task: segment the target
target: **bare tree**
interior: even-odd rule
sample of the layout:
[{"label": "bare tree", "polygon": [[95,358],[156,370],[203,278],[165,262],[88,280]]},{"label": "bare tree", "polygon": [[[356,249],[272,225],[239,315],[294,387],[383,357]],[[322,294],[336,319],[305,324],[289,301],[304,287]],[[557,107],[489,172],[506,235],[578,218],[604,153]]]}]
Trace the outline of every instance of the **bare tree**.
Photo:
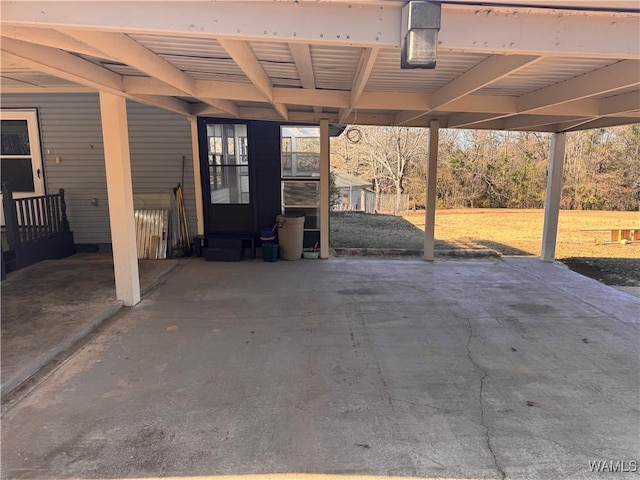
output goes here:
[{"label": "bare tree", "polygon": [[[441,129],[440,135],[437,195],[439,205],[446,207],[478,207],[541,208],[544,204],[550,135],[545,133],[473,131]],[[630,210],[640,209],[640,124],[570,133],[567,140],[562,208]],[[356,127],[359,131],[359,142],[347,142],[344,134],[332,142],[332,163],[352,174],[364,177],[374,184],[377,206],[381,194],[387,192],[396,194],[396,211],[403,194],[408,193],[416,205],[424,206],[427,141],[426,129],[399,127]]]},{"label": "bare tree", "polygon": [[375,183],[378,187],[378,192],[386,186],[390,187],[396,193],[396,214],[400,209],[401,197],[405,192],[405,181],[411,164],[423,161],[426,157],[427,140],[426,130],[419,128],[397,127],[378,128],[372,127],[363,127],[363,140],[368,149],[370,157],[374,165]]}]

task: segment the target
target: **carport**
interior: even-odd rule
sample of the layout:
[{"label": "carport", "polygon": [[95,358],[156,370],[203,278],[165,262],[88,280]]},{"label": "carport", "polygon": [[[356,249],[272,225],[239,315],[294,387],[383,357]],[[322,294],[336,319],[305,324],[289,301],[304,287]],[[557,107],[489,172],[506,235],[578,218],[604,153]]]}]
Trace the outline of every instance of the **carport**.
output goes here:
[{"label": "carport", "polygon": [[[320,229],[321,257],[328,257],[329,183],[329,123],[430,127],[424,259],[433,260],[438,128],[467,128],[553,132],[550,156],[542,260],[552,261],[554,253],[566,132],[638,122],[640,115],[640,73],[637,2],[633,1],[587,1],[581,2],[520,0],[485,2],[449,0],[440,5],[437,16],[413,22],[403,17],[404,1],[294,1],[64,2],[2,2],[2,93],[99,91],[100,99],[117,295],[127,306],[139,303],[140,291],[136,256],[126,99],[176,112],[191,118],[194,159],[198,157],[197,116],[284,121],[321,126]],[[437,30],[437,37],[429,37],[437,48],[436,69],[401,69],[403,28],[418,36],[425,27]],[[199,234],[203,231],[203,210],[199,167],[193,162]]]},{"label": "carport", "polygon": [[[52,370],[2,408],[2,478],[218,478],[343,478],[353,475],[441,478],[599,478],[606,472],[637,473],[639,414],[638,300],[553,263],[566,132],[637,122],[640,114],[639,14],[636,1],[551,1],[519,0],[484,2],[451,0],[442,3],[435,69],[400,69],[404,1],[197,1],[2,2],[2,93],[99,92],[108,190],[117,298],[128,306]],[[141,300],[135,239],[126,99],[179,113],[190,119],[194,159],[199,158],[198,119],[204,117],[265,120],[321,126],[320,229],[322,257],[328,257],[329,124],[411,125],[430,128],[425,260],[359,259],[334,258],[329,261],[209,263],[187,258]],[[552,133],[542,259],[433,260],[438,128],[530,130]],[[97,276],[89,261],[82,264],[73,281],[39,281],[37,288],[65,289],[68,298],[87,284],[82,277]],[[66,309],[51,304],[41,317],[65,322]],[[202,234],[204,205],[197,194],[198,232]],[[195,190],[201,189],[200,170],[194,160]]]}]

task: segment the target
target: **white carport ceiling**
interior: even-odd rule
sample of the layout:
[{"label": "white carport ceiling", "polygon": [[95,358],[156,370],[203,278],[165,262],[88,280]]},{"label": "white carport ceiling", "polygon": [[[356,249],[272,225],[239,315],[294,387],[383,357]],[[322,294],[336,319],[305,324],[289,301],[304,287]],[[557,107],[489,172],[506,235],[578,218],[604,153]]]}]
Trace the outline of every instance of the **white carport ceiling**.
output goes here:
[{"label": "white carport ceiling", "polygon": [[334,0],[230,1],[113,1],[107,2],[1,1],[1,93],[94,91],[104,90],[186,115],[206,115],[315,123],[322,119],[343,123],[426,126],[436,118],[442,127],[548,131],[556,132],[640,122],[640,15],[637,1],[579,1],[493,0],[490,6],[475,1],[443,1],[436,70],[400,70],[401,1]]}]

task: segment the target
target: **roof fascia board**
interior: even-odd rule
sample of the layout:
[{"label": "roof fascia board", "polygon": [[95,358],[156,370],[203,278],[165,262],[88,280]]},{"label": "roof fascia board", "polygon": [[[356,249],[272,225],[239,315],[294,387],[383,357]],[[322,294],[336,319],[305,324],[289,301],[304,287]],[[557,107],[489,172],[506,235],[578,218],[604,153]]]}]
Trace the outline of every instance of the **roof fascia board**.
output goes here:
[{"label": "roof fascia board", "polygon": [[[221,2],[184,1],[178,2],[148,1],[42,1],[2,2],[2,24],[9,26],[32,26],[62,28],[81,28],[130,33],[139,33],[232,39],[251,41],[270,41],[362,47],[399,48],[401,32],[401,8],[404,2],[366,3],[334,1],[328,2],[251,2],[251,15],[247,15],[247,1]],[[638,13],[577,11],[523,7],[510,7],[443,4],[438,49],[446,51],[461,51],[491,54],[515,54],[541,56],[579,56],[595,58],[637,58],[640,53],[640,44],[637,40]]]}]

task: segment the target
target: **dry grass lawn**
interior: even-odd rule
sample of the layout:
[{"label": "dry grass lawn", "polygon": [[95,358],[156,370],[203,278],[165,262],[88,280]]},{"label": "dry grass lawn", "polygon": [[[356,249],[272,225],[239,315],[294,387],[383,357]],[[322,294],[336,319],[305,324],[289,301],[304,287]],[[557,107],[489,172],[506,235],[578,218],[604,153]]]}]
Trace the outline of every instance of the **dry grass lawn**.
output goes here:
[{"label": "dry grass lawn", "polygon": [[[455,210],[437,210],[436,215],[436,238],[450,242],[456,245],[475,245],[491,248],[503,254],[521,254],[540,255],[541,249],[544,211],[539,210],[493,209],[457,209]],[[640,243],[623,245],[619,243],[611,244],[603,243],[610,240],[610,229],[621,228],[633,228],[640,229],[640,212],[584,211],[560,211],[556,252],[556,258],[579,257],[597,257],[636,258],[640,257]],[[404,218],[419,228],[424,229],[424,212],[406,214]],[[607,231],[588,231],[604,229]]]},{"label": "dry grass lawn", "polygon": [[[489,248],[505,255],[540,255],[542,236],[543,210],[489,209],[454,209],[436,211],[436,248]],[[625,245],[603,243],[610,239],[610,231],[599,232],[586,230],[624,228],[640,228],[640,212],[580,211],[562,211],[560,215],[556,257],[640,258],[640,242]],[[331,244],[335,247],[403,248],[418,249],[423,247],[424,212],[409,212],[401,217],[386,215],[370,215],[353,212],[334,212],[331,219]]]}]

